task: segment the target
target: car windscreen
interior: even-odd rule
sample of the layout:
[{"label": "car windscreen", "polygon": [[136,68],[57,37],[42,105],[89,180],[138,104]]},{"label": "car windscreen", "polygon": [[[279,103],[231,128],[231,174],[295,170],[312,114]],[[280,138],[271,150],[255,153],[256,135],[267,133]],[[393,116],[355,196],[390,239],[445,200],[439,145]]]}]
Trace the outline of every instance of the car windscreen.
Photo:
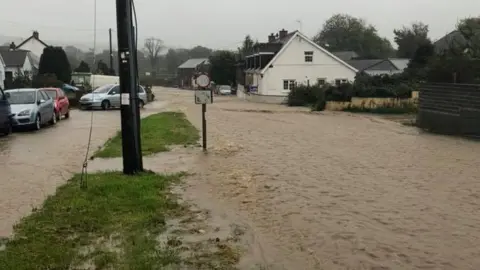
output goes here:
[{"label": "car windscreen", "polygon": [[53,90],[48,89],[44,89],[44,91],[50,98],[55,99],[57,98],[57,91],[52,89]]},{"label": "car windscreen", "polygon": [[10,104],[34,104],[36,100],[36,98],[35,91],[8,91],[9,95],[8,99]]},{"label": "car windscreen", "polygon": [[102,86],[93,91],[95,93],[107,93],[112,87],[112,85],[105,85],[103,86]]}]

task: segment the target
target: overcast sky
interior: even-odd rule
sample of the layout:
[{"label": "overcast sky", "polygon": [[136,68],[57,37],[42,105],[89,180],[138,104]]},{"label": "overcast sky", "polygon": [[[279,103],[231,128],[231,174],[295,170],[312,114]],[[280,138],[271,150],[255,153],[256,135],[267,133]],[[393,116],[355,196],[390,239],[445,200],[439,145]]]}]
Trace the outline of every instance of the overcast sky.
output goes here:
[{"label": "overcast sky", "polygon": [[[326,19],[336,13],[346,13],[363,18],[377,27],[380,35],[389,38],[393,42],[393,30],[414,21],[422,21],[430,26],[430,37],[434,40],[452,30],[458,20],[465,17],[480,15],[480,0],[302,0],[135,0],[138,17],[140,39],[152,36],[162,39],[169,47],[189,47],[200,45],[220,49],[237,48],[246,34],[250,34],[260,41],[266,40],[269,33],[283,29],[294,30],[302,28],[302,32],[309,36],[316,34]],[[49,41],[61,41],[93,47],[94,0],[8,0],[8,8],[0,8],[0,35],[27,37],[31,35],[32,30],[39,30],[41,39]],[[116,28],[115,0],[97,0],[97,39],[99,44],[108,43],[108,28]]]}]

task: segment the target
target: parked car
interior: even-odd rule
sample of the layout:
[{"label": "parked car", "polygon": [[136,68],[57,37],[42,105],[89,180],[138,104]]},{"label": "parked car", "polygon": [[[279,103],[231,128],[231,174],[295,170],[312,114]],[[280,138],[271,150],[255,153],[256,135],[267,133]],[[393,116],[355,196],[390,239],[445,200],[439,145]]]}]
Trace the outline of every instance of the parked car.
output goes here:
[{"label": "parked car", "polygon": [[231,95],[232,91],[231,86],[227,85],[222,85],[218,86],[218,94],[223,95]]},{"label": "parked car", "polygon": [[[109,109],[113,107],[120,107],[121,101],[120,88],[118,84],[110,84],[99,87],[91,93],[84,95],[80,98],[80,107],[83,109],[91,109],[100,108],[104,110]],[[139,86],[139,96],[140,100],[139,104],[142,109],[146,103],[148,103],[146,90],[141,86]]]},{"label": "parked car", "polygon": [[13,120],[12,122],[14,127],[31,127],[36,130],[41,129],[42,125],[49,123],[53,125],[56,124],[55,107],[53,99],[44,91],[40,89],[26,88],[22,89],[15,89],[4,91],[10,104],[13,116]]},{"label": "parked car", "polygon": [[11,107],[9,102],[7,98],[8,94],[4,93],[4,92],[0,87],[0,134],[4,135],[8,135],[11,133],[12,129],[12,116]]},{"label": "parked car", "polygon": [[54,100],[55,112],[56,120],[59,121],[63,115],[66,119],[70,117],[69,99],[68,98],[62,89],[58,88],[42,88],[41,90],[45,91],[49,96],[51,98]]}]

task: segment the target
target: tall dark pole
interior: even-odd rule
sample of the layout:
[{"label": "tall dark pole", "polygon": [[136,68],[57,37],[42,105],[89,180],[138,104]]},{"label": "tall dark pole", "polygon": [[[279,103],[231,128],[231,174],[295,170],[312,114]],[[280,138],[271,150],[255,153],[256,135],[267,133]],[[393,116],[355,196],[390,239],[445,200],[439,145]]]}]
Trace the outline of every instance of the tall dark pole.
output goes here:
[{"label": "tall dark pole", "polygon": [[132,175],[140,171],[138,159],[141,159],[136,148],[136,141],[135,135],[140,133],[135,131],[138,126],[136,124],[136,99],[135,82],[133,78],[136,74],[135,69],[135,64],[133,55],[133,51],[132,12],[131,0],[116,0],[117,22],[118,53],[119,63],[120,90],[121,94],[121,128],[122,140],[123,162],[123,173]]},{"label": "tall dark pole", "polygon": [[132,43],[134,43],[132,57],[133,55],[134,67],[135,72],[133,78],[135,89],[135,104],[134,108],[135,122],[135,136],[136,150],[139,157],[136,162],[137,162],[137,166],[139,171],[143,171],[143,160],[142,158],[140,126],[141,126],[140,107],[139,91],[138,68],[137,46],[137,42],[136,37],[137,37],[136,32],[135,26],[134,28],[132,24]]},{"label": "tall dark pole", "polygon": [[112,40],[112,30],[110,27],[109,32],[109,44],[110,60],[110,68],[112,71],[115,70],[113,66],[113,57]]}]

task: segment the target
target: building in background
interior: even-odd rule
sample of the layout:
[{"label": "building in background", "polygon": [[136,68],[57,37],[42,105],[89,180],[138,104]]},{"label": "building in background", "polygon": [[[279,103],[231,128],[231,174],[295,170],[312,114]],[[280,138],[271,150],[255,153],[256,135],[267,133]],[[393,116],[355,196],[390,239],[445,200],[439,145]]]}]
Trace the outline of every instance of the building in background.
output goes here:
[{"label": "building in background", "polygon": [[180,88],[193,88],[197,87],[195,81],[196,76],[201,73],[208,73],[210,68],[210,63],[208,58],[195,58],[188,60],[182,64],[177,68],[177,78],[178,84]]}]

